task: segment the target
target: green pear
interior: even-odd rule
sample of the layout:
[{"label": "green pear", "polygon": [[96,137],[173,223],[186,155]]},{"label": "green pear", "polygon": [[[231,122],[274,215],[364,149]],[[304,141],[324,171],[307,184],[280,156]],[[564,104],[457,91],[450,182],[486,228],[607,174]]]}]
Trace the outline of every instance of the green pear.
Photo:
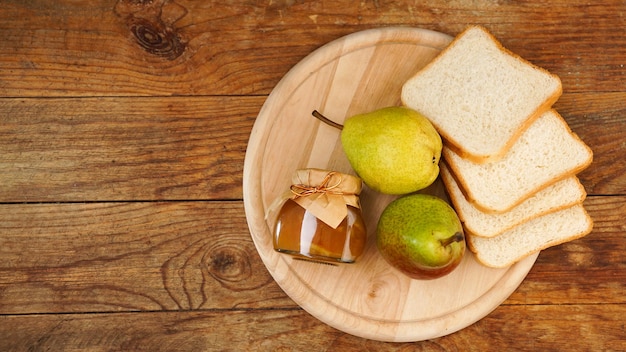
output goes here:
[{"label": "green pear", "polygon": [[408,276],[415,279],[434,279],[446,275],[455,269],[460,263],[466,248],[462,225],[454,209],[442,199],[435,196],[424,194],[413,194],[398,198],[392,202],[383,210],[377,226],[376,237],[377,246],[381,255],[388,263]]},{"label": "green pear", "polygon": [[344,123],[341,135],[341,140],[344,151],[352,167],[368,187],[382,193],[397,195],[411,193],[427,187],[432,184],[439,174],[439,163],[442,147],[442,142],[441,138],[429,120],[416,111],[405,107],[387,107],[367,113],[356,115],[348,118]]}]

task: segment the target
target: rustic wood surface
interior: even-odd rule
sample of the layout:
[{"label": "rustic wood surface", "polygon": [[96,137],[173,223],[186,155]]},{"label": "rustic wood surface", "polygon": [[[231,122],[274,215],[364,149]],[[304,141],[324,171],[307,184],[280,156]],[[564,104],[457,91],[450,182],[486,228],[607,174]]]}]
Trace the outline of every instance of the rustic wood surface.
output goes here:
[{"label": "rustic wood surface", "polygon": [[[272,1],[104,0],[87,2],[0,0],[0,351],[132,351],[275,350],[462,351],[516,350],[533,351],[626,351],[626,127],[626,1],[531,1]],[[391,26],[413,26],[455,35],[469,24],[484,24],[512,51],[562,77],[564,93],[555,106],[574,130],[595,152],[593,164],[579,176],[589,194],[585,204],[596,224],[587,237],[543,251],[523,283],[501,306],[480,321],[452,335],[415,343],[389,343],[362,339],[331,328],[306,313],[279,288],[261,262],[248,231],[242,200],[242,171],[248,138],[262,103],[281,77],[307,54],[333,39],[364,29]]]}]

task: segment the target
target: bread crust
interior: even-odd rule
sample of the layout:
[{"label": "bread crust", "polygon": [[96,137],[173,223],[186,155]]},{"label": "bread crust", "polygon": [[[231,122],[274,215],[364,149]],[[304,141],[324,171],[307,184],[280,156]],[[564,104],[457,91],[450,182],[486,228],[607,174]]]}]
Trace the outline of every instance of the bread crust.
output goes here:
[{"label": "bread crust", "polygon": [[501,160],[523,134],[540,116],[551,108],[554,103],[558,100],[561,95],[561,88],[559,91],[552,96],[536,109],[534,113],[523,123],[520,126],[514,133],[508,141],[498,153],[487,155],[479,155],[471,154],[465,151],[456,143],[452,140],[449,139],[440,132],[440,136],[447,141],[447,146],[457,154],[463,158],[478,164],[484,164]]},{"label": "bread crust", "polygon": [[584,213],[585,220],[588,224],[586,228],[573,235],[560,238],[536,246],[529,250],[519,253],[506,262],[497,264],[493,263],[486,259],[476,247],[473,241],[476,237],[470,234],[466,236],[467,247],[474,255],[477,261],[483,265],[494,268],[504,268],[510,266],[531,255],[546,249],[552,247],[584,237],[592,231],[594,225],[593,220],[586,211],[581,203],[573,206],[574,207],[581,207]]},{"label": "bread crust", "polygon": [[[519,225],[550,213],[556,212],[561,210],[583,202],[587,194],[583,185],[578,180],[577,176],[569,176],[576,179],[576,185],[578,192],[577,197],[563,202],[560,205],[551,207],[545,210],[534,212],[536,213],[524,214],[523,218],[518,218],[502,227],[497,231],[493,231],[488,234],[482,233],[474,227],[477,219],[469,219],[464,210],[463,200],[469,204],[465,206],[473,206],[465,197],[462,189],[458,184],[453,174],[449,170],[447,166],[443,163],[441,169],[441,177],[447,192],[448,197],[451,201],[464,227],[465,232],[474,236],[488,238],[497,236]],[[501,213],[489,213],[481,212],[484,214],[495,216],[503,215]],[[459,195],[455,192],[450,192],[453,188],[457,189],[462,193]],[[477,207],[475,211],[482,212]],[[528,201],[533,201],[530,197]],[[516,208],[514,206],[510,211]],[[465,199],[458,199],[461,197]]]},{"label": "bread crust", "polygon": [[[459,186],[466,197],[476,208],[486,213],[502,213],[510,210],[545,188],[554,183],[579,173],[588,167],[593,161],[593,152],[589,146],[583,142],[577,134],[572,131],[567,123],[559,113],[555,110],[551,110],[552,114],[557,118],[559,122],[573,140],[574,143],[585,149],[589,157],[583,162],[570,169],[566,169],[562,170],[550,179],[534,188],[528,192],[520,196],[508,206],[498,209],[492,208],[484,204],[471,188],[468,182],[464,177],[463,172],[458,165],[452,162],[451,149],[444,148],[442,152],[442,159],[446,164],[454,176]],[[476,164],[479,166],[485,164]],[[495,161],[500,162],[501,160]]]},{"label": "bread crust", "polygon": [[[551,107],[564,92],[560,78],[505,48],[488,30],[481,26],[473,25],[467,27],[433,60],[409,79],[402,88],[401,104],[419,111],[431,120],[444,142],[441,160],[443,171],[441,177],[449,198],[464,227],[468,247],[479,263],[491,267],[506,267],[544,249],[585,236],[593,229],[593,221],[582,205],[587,195],[582,184],[576,179],[580,192],[573,191],[571,183],[538,196],[540,203],[527,205],[512,216],[504,218],[511,223],[502,224],[502,218],[484,218],[473,210],[488,214],[502,214],[509,212],[548,187],[569,177],[573,178],[593,162],[593,151],[570,128],[561,115]],[[554,193],[567,190],[566,200],[562,197],[556,202],[545,201]],[[471,223],[475,219],[489,221],[485,227],[474,229]],[[457,46],[467,32],[477,30],[482,33],[472,33],[461,46]],[[476,46],[486,51],[477,56],[472,52]],[[572,149],[570,154],[555,152],[557,147],[563,151]],[[475,241],[483,241],[484,248],[477,248]],[[460,209],[470,211],[470,221]],[[502,192],[494,198],[493,188]],[[546,229],[551,233],[543,236],[541,231]],[[550,114],[559,118],[556,123]],[[464,205],[475,207],[462,209]],[[452,106],[442,105],[449,101]],[[507,250],[503,253],[490,252]],[[527,215],[524,211],[535,212]]]},{"label": "bread crust", "polygon": [[[462,38],[464,34],[472,30],[480,30],[488,37],[502,54],[512,58],[523,64],[547,75],[558,81],[558,85],[555,91],[542,102],[540,102],[536,109],[517,127],[507,142],[496,152],[492,154],[477,154],[469,151],[464,148],[462,143],[451,136],[449,132],[442,128],[437,128],[439,133],[449,147],[457,154],[476,163],[484,163],[496,161],[502,158],[515,143],[516,141],[530,125],[546,111],[559,99],[562,94],[562,86],[560,78],[556,75],[526,60],[504,47],[500,41],[490,32],[485,27],[477,25],[470,25],[457,35],[447,47],[443,49],[441,53],[408,80],[407,82],[429,70],[443,59],[447,53],[453,49]],[[410,107],[410,103],[403,93],[400,99],[403,105]]]}]

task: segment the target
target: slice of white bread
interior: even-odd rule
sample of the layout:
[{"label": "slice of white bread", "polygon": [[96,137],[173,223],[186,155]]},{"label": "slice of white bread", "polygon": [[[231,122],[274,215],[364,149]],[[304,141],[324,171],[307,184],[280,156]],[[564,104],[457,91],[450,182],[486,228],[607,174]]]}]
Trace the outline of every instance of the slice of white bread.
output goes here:
[{"label": "slice of white bread", "polygon": [[483,212],[504,212],[509,210],[542,189],[555,182],[584,170],[592,161],[593,155],[591,150],[577,135],[572,132],[566,122],[555,110],[551,109],[540,116],[522,135],[510,150],[501,160],[489,163],[477,164],[461,157],[445,146],[442,155],[450,170],[455,176],[467,199]]},{"label": "slice of white bread", "polygon": [[544,249],[585,236],[592,230],[593,222],[581,203],[571,207],[544,215],[524,223],[496,237],[488,238],[475,236],[470,234],[466,235],[468,246],[475,255],[478,261],[487,266],[499,268],[508,266],[532,254]]},{"label": "slice of white bread", "polygon": [[496,160],[503,156],[525,129],[543,112],[552,106],[562,93],[562,87],[559,77],[523,59],[504,48],[485,28],[478,26],[470,26],[455,38],[452,43],[431,62],[403,85],[401,98],[404,105],[420,112],[430,120],[447,143],[458,154],[475,162],[484,162]]},{"label": "slice of white bread", "polygon": [[501,213],[485,213],[473,206],[465,197],[445,163],[440,164],[441,176],[450,199],[467,233],[481,237],[493,237],[513,228],[518,225],[534,218],[578,204],[583,202],[586,196],[586,191],[576,176],[570,176],[545,188],[507,212]]}]

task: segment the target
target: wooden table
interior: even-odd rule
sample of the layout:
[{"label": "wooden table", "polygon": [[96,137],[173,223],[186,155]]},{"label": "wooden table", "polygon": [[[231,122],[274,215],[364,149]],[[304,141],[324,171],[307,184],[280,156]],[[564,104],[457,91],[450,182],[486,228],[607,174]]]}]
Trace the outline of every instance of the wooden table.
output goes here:
[{"label": "wooden table", "polygon": [[[300,1],[222,2],[177,0],[27,1],[0,1],[0,351],[86,350],[93,351],[312,350],[424,351],[579,350],[626,350],[626,78],[626,3],[622,0],[592,2],[555,0],[548,3],[516,1]],[[596,223],[593,232],[585,238],[545,250],[519,288],[501,306],[480,321],[456,333],[426,342],[394,343],[362,339],[331,328],[303,311],[278,287],[262,263],[248,231],[242,199],[242,171],[248,138],[260,108],[279,79],[305,56],[328,41],[365,29],[392,26],[413,26],[455,35],[469,24],[484,24],[508,49],[562,77],[564,93],[555,106],[595,154],[594,162],[580,177],[589,195],[584,204]]]}]

